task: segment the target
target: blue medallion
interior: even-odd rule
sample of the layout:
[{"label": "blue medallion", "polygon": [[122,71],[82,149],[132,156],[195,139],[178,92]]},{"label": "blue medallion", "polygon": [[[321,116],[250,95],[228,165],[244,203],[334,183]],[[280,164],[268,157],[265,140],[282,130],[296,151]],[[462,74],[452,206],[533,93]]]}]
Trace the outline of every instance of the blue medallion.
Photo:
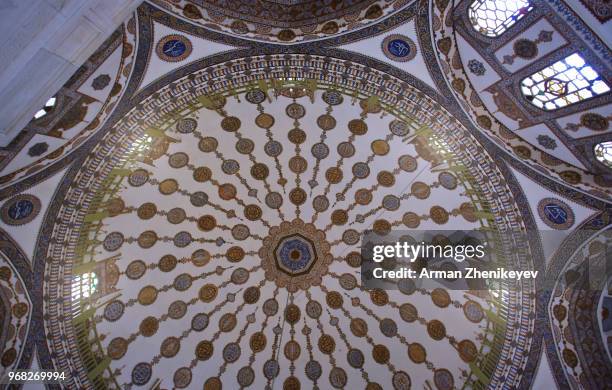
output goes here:
[{"label": "blue medallion", "polygon": [[22,194],[14,197],[5,203],[0,209],[0,218],[5,224],[12,225],[23,225],[33,220],[39,214],[41,207],[41,203],[39,199],[33,195],[27,194]]},{"label": "blue medallion", "polygon": [[553,203],[549,203],[544,206],[544,213],[547,218],[552,222],[556,224],[562,224],[567,223],[568,215],[564,209],[560,205]]},{"label": "blue medallion", "polygon": [[279,258],[282,264],[293,271],[298,271],[303,269],[311,259],[311,254],[309,250],[309,245],[298,239],[293,239],[284,242],[279,251]]},{"label": "blue medallion", "polygon": [[188,38],[182,35],[172,34],[164,37],[159,40],[156,46],[156,52],[160,59],[170,62],[178,62],[187,58],[192,51],[192,45]]},{"label": "blue medallion", "polygon": [[185,43],[178,39],[171,39],[164,43],[162,50],[164,54],[170,57],[175,58],[180,56],[184,54],[187,49]]},{"label": "blue medallion", "polygon": [[391,60],[399,62],[406,62],[415,58],[418,49],[412,39],[404,35],[398,34],[393,34],[386,37],[382,42],[381,48],[384,54]]},{"label": "blue medallion", "polygon": [[558,199],[554,198],[543,198],[538,204],[538,214],[545,224],[554,229],[566,230],[574,224],[574,214],[570,206]]},{"label": "blue medallion", "polygon": [[278,268],[287,274],[295,276],[304,273],[308,271],[316,261],[316,256],[312,242],[297,233],[286,237],[278,244],[275,251],[275,255]]},{"label": "blue medallion", "polygon": [[8,216],[14,220],[17,221],[24,219],[30,216],[34,210],[35,206],[30,200],[26,199],[21,199],[9,206],[8,211]]},{"label": "blue medallion", "polygon": [[408,42],[402,39],[393,39],[387,43],[387,47],[390,53],[397,57],[403,58],[409,56],[411,52],[411,48]]},{"label": "blue medallion", "polygon": [[134,367],[132,371],[132,381],[135,385],[140,386],[147,384],[151,378],[152,372],[152,365],[146,362],[137,363]]}]

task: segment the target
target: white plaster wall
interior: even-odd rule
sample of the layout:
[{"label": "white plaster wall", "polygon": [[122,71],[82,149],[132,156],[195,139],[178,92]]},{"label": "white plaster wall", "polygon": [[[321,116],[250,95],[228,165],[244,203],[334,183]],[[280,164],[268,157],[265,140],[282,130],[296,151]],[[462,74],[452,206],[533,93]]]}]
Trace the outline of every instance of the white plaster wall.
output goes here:
[{"label": "white plaster wall", "polygon": [[35,112],[42,107],[48,98],[54,95],[71,76],[120,24],[127,20],[142,0],[0,0],[0,35],[3,39],[0,44],[0,146],[6,146],[30,120]]}]

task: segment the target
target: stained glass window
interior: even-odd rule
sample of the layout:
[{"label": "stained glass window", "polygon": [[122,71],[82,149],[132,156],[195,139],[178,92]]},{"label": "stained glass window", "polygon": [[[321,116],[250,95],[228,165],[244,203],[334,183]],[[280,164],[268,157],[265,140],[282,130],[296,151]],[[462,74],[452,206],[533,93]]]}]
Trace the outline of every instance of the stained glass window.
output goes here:
[{"label": "stained glass window", "polygon": [[612,168],[612,141],[603,142],[598,144],[594,147],[594,151],[596,159],[608,167]]},{"label": "stained glass window", "polygon": [[528,1],[524,0],[473,0],[469,7],[469,19],[474,29],[487,36],[491,37],[495,37],[500,35],[530,11],[532,8]]},{"label": "stained glass window", "polygon": [[522,80],[521,85],[522,93],[534,105],[548,111],[557,109],[608,92],[610,88],[597,72],[585,62],[579,54],[575,53],[562,59]]},{"label": "stained glass window", "polygon": [[98,279],[97,275],[93,272],[90,272],[74,276],[72,286],[72,300],[77,301],[86,298],[88,298],[95,293],[98,285]]},{"label": "stained glass window", "polygon": [[38,119],[43,117],[44,116],[53,109],[56,103],[56,99],[55,97],[51,97],[45,104],[43,108],[38,111],[34,114],[34,119]]}]

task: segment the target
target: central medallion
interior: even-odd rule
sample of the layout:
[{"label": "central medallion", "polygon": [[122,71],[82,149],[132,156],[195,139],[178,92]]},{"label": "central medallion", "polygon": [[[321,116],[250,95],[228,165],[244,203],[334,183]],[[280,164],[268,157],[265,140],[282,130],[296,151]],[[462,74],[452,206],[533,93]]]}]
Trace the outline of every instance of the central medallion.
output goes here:
[{"label": "central medallion", "polygon": [[278,244],[274,253],[278,269],[292,276],[300,275],[309,271],[315,263],[317,259],[316,253],[314,249],[314,245],[311,241],[299,234],[284,237]]},{"label": "central medallion", "polygon": [[274,282],[280,287],[284,287],[294,293],[299,289],[306,289],[311,286],[320,284],[323,276],[327,273],[328,267],[332,260],[330,252],[330,246],[323,231],[319,230],[312,224],[306,223],[300,219],[295,219],[290,222],[284,222],[277,226],[271,228],[267,237],[263,240],[263,244],[259,251],[265,273],[266,279]]}]

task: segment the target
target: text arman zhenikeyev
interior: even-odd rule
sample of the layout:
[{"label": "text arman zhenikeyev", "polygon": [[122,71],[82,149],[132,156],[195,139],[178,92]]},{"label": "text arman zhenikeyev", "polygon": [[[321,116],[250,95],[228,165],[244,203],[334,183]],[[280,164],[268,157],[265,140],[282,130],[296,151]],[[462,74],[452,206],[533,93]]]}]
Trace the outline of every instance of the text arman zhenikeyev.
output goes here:
[{"label": "text arman zhenikeyev", "polygon": [[[451,259],[459,263],[468,259],[475,260],[482,259],[486,254],[484,245],[438,245],[421,243],[415,244],[395,242],[395,244],[373,245],[372,250],[372,260],[378,264],[387,259],[393,258],[399,261],[414,263],[417,259],[438,258]],[[469,267],[459,270],[434,270],[424,267],[418,271],[407,267],[391,270],[377,267],[372,269],[372,276],[377,279],[401,279],[405,278],[446,279],[514,279],[518,280],[525,279],[533,279],[537,277],[538,271],[526,270],[508,270],[500,266],[494,270]]]}]

